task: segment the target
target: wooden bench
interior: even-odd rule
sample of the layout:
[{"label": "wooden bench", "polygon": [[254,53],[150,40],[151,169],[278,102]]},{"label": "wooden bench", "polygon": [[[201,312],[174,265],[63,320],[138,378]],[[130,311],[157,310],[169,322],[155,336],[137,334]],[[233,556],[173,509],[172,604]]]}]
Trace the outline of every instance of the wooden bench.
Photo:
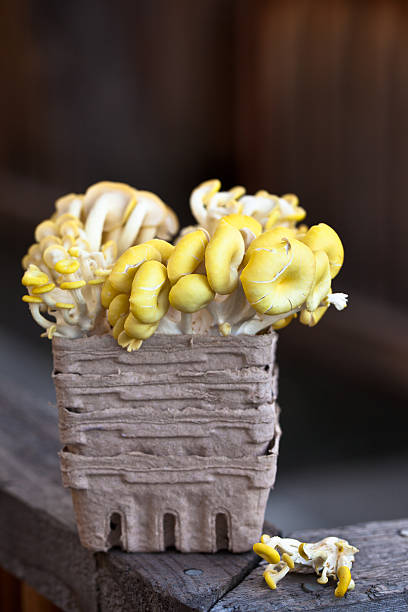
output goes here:
[{"label": "wooden bench", "polygon": [[[328,612],[341,608],[356,611],[408,611],[408,520],[381,522],[341,527],[330,532],[348,539],[361,550],[352,569],[357,588],[340,601],[335,599],[333,585],[321,587],[313,576],[288,575],[275,591],[270,591],[262,577],[262,566],[253,552],[236,555],[228,553],[184,555],[173,551],[154,554],[127,554],[115,549],[108,553],[93,554],[81,547],[76,531],[70,495],[61,485],[57,453],[59,449],[56,409],[35,398],[22,384],[20,389],[11,388],[6,380],[0,383],[0,566],[28,584],[63,610],[89,612],[167,611],[210,610],[214,612],[315,610]],[[322,529],[290,534],[298,539],[309,541],[320,539],[329,533]]]}]

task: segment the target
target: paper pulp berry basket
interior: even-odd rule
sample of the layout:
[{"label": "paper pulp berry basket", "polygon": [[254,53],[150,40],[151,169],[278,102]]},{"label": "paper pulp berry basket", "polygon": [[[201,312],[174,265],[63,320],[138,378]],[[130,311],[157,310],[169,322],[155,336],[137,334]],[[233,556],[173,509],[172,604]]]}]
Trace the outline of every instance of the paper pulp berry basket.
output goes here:
[{"label": "paper pulp berry basket", "polygon": [[136,352],[129,353],[120,348],[110,335],[93,336],[77,339],[53,338],[54,378],[58,402],[60,435],[63,448],[60,454],[63,483],[71,489],[80,538],[83,545],[94,551],[105,551],[116,545],[128,551],[162,551],[171,546],[183,552],[214,552],[220,549],[242,552],[250,549],[261,533],[269,490],[274,485],[280,434],[277,400],[277,369],[275,363],[276,333],[252,336],[154,335]]}]

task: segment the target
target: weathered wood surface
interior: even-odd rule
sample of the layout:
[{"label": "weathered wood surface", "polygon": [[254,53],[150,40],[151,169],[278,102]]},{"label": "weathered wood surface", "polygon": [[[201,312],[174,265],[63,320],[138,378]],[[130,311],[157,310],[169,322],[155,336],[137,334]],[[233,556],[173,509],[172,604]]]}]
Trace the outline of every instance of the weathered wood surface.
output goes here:
[{"label": "weathered wood surface", "polygon": [[264,564],[261,564],[242,581],[239,586],[225,596],[212,608],[212,612],[277,612],[281,610],[288,612],[306,611],[333,612],[340,609],[356,612],[376,611],[399,612],[408,610],[408,520],[375,522],[338,528],[334,530],[314,530],[295,532],[290,536],[303,541],[316,541],[327,535],[338,535],[348,540],[360,549],[353,566],[352,575],[357,587],[342,599],[336,599],[334,595],[334,584],[331,580],[327,586],[319,585],[314,575],[298,575],[292,574],[284,578],[275,591],[271,591],[267,586],[262,576]]}]

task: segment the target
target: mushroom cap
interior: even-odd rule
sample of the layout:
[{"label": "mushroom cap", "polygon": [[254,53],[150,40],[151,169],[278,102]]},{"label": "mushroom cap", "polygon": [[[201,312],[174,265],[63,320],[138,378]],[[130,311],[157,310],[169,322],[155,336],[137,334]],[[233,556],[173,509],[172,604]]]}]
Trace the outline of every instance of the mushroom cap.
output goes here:
[{"label": "mushroom cap", "polygon": [[267,250],[271,248],[275,248],[277,243],[283,239],[291,239],[295,238],[296,230],[292,228],[284,227],[277,227],[261,234],[251,242],[246,252],[243,264],[247,264],[253,252],[260,250]]},{"label": "mushroom cap", "polygon": [[76,194],[72,193],[61,197],[57,199],[55,203],[56,215],[57,218],[63,214],[68,213],[80,218],[82,210],[83,204],[83,200],[84,196],[81,194]]},{"label": "mushroom cap", "polygon": [[256,239],[261,233],[262,231],[262,226],[259,221],[252,217],[248,215],[236,213],[233,213],[223,217],[224,220],[234,227],[240,231],[247,231],[252,233]]},{"label": "mushroom cap", "polygon": [[28,287],[33,286],[37,287],[38,286],[43,286],[49,282],[49,277],[34,264],[30,264],[24,274],[21,281],[23,285]]},{"label": "mushroom cap", "polygon": [[130,309],[134,316],[142,323],[149,324],[159,322],[161,318],[165,315],[169,307],[169,296],[170,284],[168,280],[166,267],[162,263],[152,260],[143,263],[138,269],[134,277],[132,284],[130,300]]},{"label": "mushroom cap", "polygon": [[44,250],[43,255],[43,260],[50,270],[55,270],[55,266],[57,262],[63,259],[69,259],[68,253],[64,247],[58,244],[54,244],[49,246]]},{"label": "mushroom cap", "polygon": [[163,223],[168,215],[168,208],[160,198],[152,192],[146,191],[138,191],[135,197],[128,206],[125,212],[123,219],[124,226],[117,240],[119,253],[123,253],[128,248],[133,245],[136,241],[143,242],[142,234],[146,232],[149,228],[149,237],[154,237],[157,232],[157,227]]},{"label": "mushroom cap", "polygon": [[174,250],[175,246],[165,240],[156,238],[148,241],[144,243],[152,246],[157,249],[160,253],[162,262],[167,265],[169,259]]},{"label": "mushroom cap", "polygon": [[277,321],[272,325],[273,329],[277,331],[282,329],[288,326],[292,321],[295,317],[295,314],[292,314]]},{"label": "mushroom cap", "polygon": [[240,231],[222,218],[217,226],[216,230],[207,247],[205,253],[205,265],[209,284],[214,292],[224,295],[232,293],[238,284],[238,269],[241,263],[245,253],[245,243]]},{"label": "mushroom cap", "polygon": [[166,214],[163,221],[157,228],[157,238],[167,240],[176,235],[179,229],[179,221],[177,216],[175,212],[168,206],[166,206]]},{"label": "mushroom cap", "polygon": [[158,327],[159,322],[154,323],[150,324],[146,324],[140,321],[130,312],[125,320],[124,326],[124,330],[128,336],[135,339],[144,340],[148,338],[154,334]]},{"label": "mushroom cap", "polygon": [[326,252],[330,264],[331,278],[334,278],[339,272],[344,260],[344,251],[342,243],[337,233],[329,226],[324,223],[321,223],[310,227],[305,236],[301,238],[302,242],[312,249],[314,251],[322,250]]},{"label": "mushroom cap", "polygon": [[271,564],[277,564],[280,560],[280,556],[278,552],[273,547],[268,545],[264,543],[258,542],[253,545],[253,551],[259,556]]},{"label": "mushroom cap", "polygon": [[193,232],[189,233],[182,237],[175,247],[167,263],[167,272],[171,284],[175,284],[181,276],[193,273],[203,260],[208,242],[207,234],[204,230],[200,229]]},{"label": "mushroom cap", "polygon": [[311,312],[317,309],[320,305],[322,301],[329,293],[331,286],[331,277],[329,260],[325,251],[322,250],[314,252],[316,270],[313,285],[306,301],[306,309]]},{"label": "mushroom cap", "polygon": [[221,187],[221,182],[217,179],[212,179],[204,182],[194,189],[190,197],[190,207],[193,215],[199,224],[204,226],[207,218],[207,210],[206,205],[209,200]]},{"label": "mushroom cap", "polygon": [[104,283],[101,292],[101,303],[104,309],[108,309],[111,302],[112,302],[113,298],[117,296],[120,292],[114,288],[108,277]]},{"label": "mushroom cap", "polygon": [[93,207],[97,204],[103,203],[107,205],[108,210],[103,227],[104,231],[109,231],[121,225],[124,213],[131,200],[136,197],[137,190],[126,184],[118,182],[103,181],[90,186],[83,197],[83,202],[82,217],[85,222]]},{"label": "mushroom cap", "polygon": [[48,219],[38,224],[35,230],[35,240],[39,243],[43,239],[48,236],[57,235],[57,229],[55,223],[49,219]]},{"label": "mushroom cap", "polygon": [[206,276],[202,274],[191,274],[181,277],[171,289],[169,295],[169,300],[172,307],[182,312],[189,313],[194,313],[208,305],[214,299],[215,295],[209,284]]},{"label": "mushroom cap", "polygon": [[326,312],[329,306],[329,304],[320,306],[312,312],[304,309],[300,312],[299,320],[302,324],[310,327],[314,327],[321,319]]},{"label": "mushroom cap", "polygon": [[130,294],[132,284],[137,268],[146,261],[152,260],[161,261],[161,256],[159,251],[151,245],[145,244],[141,244],[129,248],[118,258],[109,276],[109,280],[114,289],[121,292]]},{"label": "mushroom cap", "polygon": [[275,249],[255,251],[241,274],[241,280],[244,291],[250,305],[259,313],[273,315],[283,314],[300,307],[306,300],[314,281],[315,271],[315,262],[313,252],[305,245],[296,239],[286,240],[277,243]]},{"label": "mushroom cap", "polygon": [[122,293],[115,296],[111,301],[109,305],[107,316],[110,326],[114,327],[120,317],[128,313],[129,309],[129,297],[126,293]]}]

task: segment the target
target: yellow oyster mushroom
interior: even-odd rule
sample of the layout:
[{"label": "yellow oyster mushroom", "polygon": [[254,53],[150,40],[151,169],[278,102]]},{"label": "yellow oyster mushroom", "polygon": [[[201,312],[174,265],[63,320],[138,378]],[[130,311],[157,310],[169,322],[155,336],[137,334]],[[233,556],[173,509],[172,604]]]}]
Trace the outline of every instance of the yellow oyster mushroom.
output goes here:
[{"label": "yellow oyster mushroom", "polygon": [[43,254],[43,260],[50,270],[54,270],[57,263],[61,260],[65,260],[70,259],[67,250],[62,246],[57,244],[53,244],[46,248]]},{"label": "yellow oyster mushroom", "polygon": [[331,279],[329,259],[325,251],[320,250],[314,253],[316,268],[315,276],[312,288],[306,300],[306,309],[311,312],[316,310],[329,293],[331,286]]},{"label": "yellow oyster mushroom", "polygon": [[136,273],[132,284],[130,300],[130,309],[134,316],[141,322],[147,324],[157,323],[166,314],[169,307],[169,296],[170,284],[167,275],[166,267],[162,263],[152,260],[144,263],[140,266]]},{"label": "yellow oyster mushroom", "polygon": [[[139,320],[130,312],[125,320],[124,326],[124,330],[129,337],[141,340],[145,340],[154,334],[158,327],[159,321],[155,323],[149,324],[144,323]],[[118,338],[119,339],[121,334],[120,334]]]},{"label": "yellow oyster mushroom", "polygon": [[308,310],[302,310],[300,313],[299,320],[303,325],[307,325],[307,327],[313,327],[318,324],[320,320],[326,312],[329,306],[328,302],[327,305],[320,306],[312,312]]},{"label": "yellow oyster mushroom", "polygon": [[320,224],[310,227],[305,236],[301,238],[302,242],[315,251],[321,250],[325,251],[328,257],[330,265],[331,277],[334,278],[339,272],[344,260],[344,251],[342,243],[337,233],[329,226],[321,222]]},{"label": "yellow oyster mushroom", "polygon": [[205,226],[207,219],[207,204],[211,197],[221,189],[221,182],[217,179],[212,179],[204,182],[194,189],[190,197],[190,205],[192,213],[200,225]]},{"label": "yellow oyster mushroom", "polygon": [[120,294],[120,291],[115,289],[108,278],[105,281],[101,291],[101,303],[104,308],[107,309],[114,298],[115,297]]},{"label": "yellow oyster mushroom", "polygon": [[255,251],[241,274],[241,280],[244,291],[250,305],[259,313],[271,315],[277,315],[289,312],[299,308],[305,302],[313,284],[315,273],[315,262],[313,253],[308,247],[295,239],[282,241],[275,250],[265,250]]},{"label": "yellow oyster mushroom", "polygon": [[30,264],[28,268],[24,274],[21,281],[23,285],[28,287],[32,286],[36,287],[46,285],[49,281],[49,277],[34,264]]},{"label": "yellow oyster mushroom", "polygon": [[57,230],[56,231],[56,226],[54,222],[48,219],[38,225],[35,230],[35,239],[38,243],[44,238],[51,235],[55,235]]},{"label": "yellow oyster mushroom", "polygon": [[141,244],[129,248],[120,256],[115,264],[109,277],[109,280],[113,288],[123,293],[130,293],[133,280],[138,267],[146,261],[155,260],[161,262],[161,257],[160,252],[152,246],[147,244]]},{"label": "yellow oyster mushroom", "polygon": [[172,288],[169,294],[169,300],[172,307],[184,313],[194,313],[208,305],[214,299],[215,295],[209,284],[206,276],[202,274],[190,274],[180,278]]},{"label": "yellow oyster mushroom", "polygon": [[121,183],[104,181],[95,184],[88,188],[85,195],[84,194],[82,213],[85,219],[85,229],[92,252],[99,250],[102,239],[103,232],[109,232],[116,228],[121,226],[124,214],[126,209],[132,200],[136,198],[137,191],[128,185]]},{"label": "yellow oyster mushroom", "polygon": [[238,269],[244,256],[245,250],[245,243],[240,231],[223,219],[221,219],[217,226],[216,230],[207,247],[205,254],[205,265],[209,284],[213,291],[222,295],[232,293],[238,285]]},{"label": "yellow oyster mushroom", "polygon": [[283,329],[288,326],[297,315],[296,314],[292,314],[287,317],[280,319],[274,323],[273,322],[272,328],[277,331]]},{"label": "yellow oyster mushroom", "polygon": [[124,226],[118,238],[118,247],[119,253],[122,253],[136,242],[136,237],[140,243],[155,237],[157,226],[162,224],[168,214],[168,208],[160,198],[153,193],[146,191],[137,191],[134,197],[129,204],[124,214]]},{"label": "yellow oyster mushroom", "polygon": [[282,227],[276,227],[276,228],[266,231],[252,241],[246,252],[243,263],[244,267],[248,263],[253,252],[260,250],[267,250],[276,248],[276,245],[283,239],[291,239],[295,238],[296,230],[292,228]]},{"label": "yellow oyster mushroom", "polygon": [[339,580],[338,584],[335,590],[335,596],[339,598],[344,597],[344,596],[349,588],[351,581],[351,573],[349,567],[345,566],[338,567],[337,574]]},{"label": "yellow oyster mushroom", "polygon": [[248,215],[240,214],[236,213],[232,213],[223,217],[224,220],[237,229],[244,232],[249,232],[253,234],[256,239],[261,233],[262,231],[262,225],[254,218]]},{"label": "yellow oyster mushroom", "polygon": [[110,326],[114,327],[118,320],[121,316],[128,313],[129,309],[129,295],[122,293],[113,298],[109,306],[107,316]]},{"label": "yellow oyster mushroom", "polygon": [[169,258],[167,265],[167,271],[169,279],[172,285],[176,283],[182,276],[193,273],[203,260],[208,242],[207,234],[204,230],[200,229],[184,235],[177,244]]},{"label": "yellow oyster mushroom", "polygon": [[152,239],[144,243],[156,248],[160,252],[162,264],[163,263],[167,265],[169,259],[175,248],[173,245],[165,240],[159,239]]},{"label": "yellow oyster mushroom", "polygon": [[259,556],[271,564],[277,564],[280,560],[280,556],[278,552],[271,546],[265,543],[255,543],[253,546],[253,551]]}]

